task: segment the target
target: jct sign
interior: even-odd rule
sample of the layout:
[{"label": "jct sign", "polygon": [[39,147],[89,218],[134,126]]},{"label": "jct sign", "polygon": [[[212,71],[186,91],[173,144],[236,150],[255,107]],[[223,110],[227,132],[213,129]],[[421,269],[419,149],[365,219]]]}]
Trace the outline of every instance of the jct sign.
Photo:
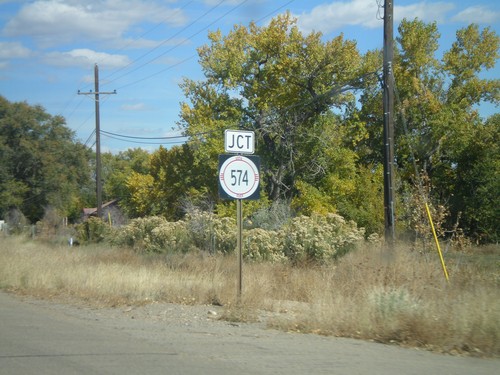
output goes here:
[{"label": "jct sign", "polygon": [[258,156],[251,156],[247,157],[238,155],[219,155],[219,194],[222,199],[259,199],[260,195],[259,183],[260,179],[259,172],[260,164],[260,160]]},{"label": "jct sign", "polygon": [[230,153],[253,154],[255,149],[255,136],[253,131],[235,130],[225,130],[225,152]]}]

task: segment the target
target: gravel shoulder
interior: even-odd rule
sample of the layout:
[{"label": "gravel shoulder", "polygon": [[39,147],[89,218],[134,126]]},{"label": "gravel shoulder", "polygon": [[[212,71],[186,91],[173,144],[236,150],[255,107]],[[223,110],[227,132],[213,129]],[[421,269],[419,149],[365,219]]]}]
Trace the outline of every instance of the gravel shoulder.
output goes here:
[{"label": "gravel shoulder", "polygon": [[[219,320],[223,308],[216,306],[191,306],[163,303],[153,303],[142,306],[130,306],[111,308],[98,308],[70,301],[48,301],[26,296],[11,295],[0,291],[0,333],[2,337],[0,361],[0,368],[8,369],[16,365],[15,359],[26,355],[20,345],[9,346],[9,339],[4,333],[13,333],[27,324],[16,319],[30,319],[30,331],[43,336],[55,331],[60,333],[67,329],[71,330],[71,337],[82,337],[81,342],[77,343],[80,353],[99,349],[85,346],[85,337],[91,344],[112,339],[117,342],[106,347],[118,348],[129,343],[120,350],[120,361],[116,361],[115,367],[100,368],[101,373],[119,374],[126,373],[238,374],[382,374],[386,375],[434,373],[455,374],[494,374],[500,367],[500,360],[451,356],[358,340],[314,335],[282,332],[266,328],[265,316],[256,323],[236,323]],[[61,346],[50,349],[52,356],[64,356],[57,353],[71,348],[62,339]],[[89,357],[92,362],[77,365],[88,373],[92,373],[87,366],[94,366],[97,357]],[[45,323],[37,323],[42,317],[57,327],[43,332]],[[123,355],[131,350],[135,353],[149,353],[148,356],[127,357]],[[72,361],[85,360],[86,354],[79,357],[71,357]],[[166,367],[170,368],[169,372],[162,372]],[[119,353],[110,353],[111,358]],[[142,370],[135,372],[134,366]]]}]

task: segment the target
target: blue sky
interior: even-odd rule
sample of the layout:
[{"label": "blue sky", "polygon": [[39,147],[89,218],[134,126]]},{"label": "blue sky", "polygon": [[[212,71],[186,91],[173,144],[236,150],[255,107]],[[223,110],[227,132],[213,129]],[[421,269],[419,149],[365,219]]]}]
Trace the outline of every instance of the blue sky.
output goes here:
[{"label": "blue sky", "polygon": [[[377,16],[380,0],[182,0],[50,0],[18,1],[0,0],[0,94],[11,101],[26,101],[31,105],[40,104],[49,114],[65,116],[68,126],[75,131],[79,140],[92,146],[95,124],[93,96],[77,95],[78,90],[85,92],[93,90],[94,64],[99,64],[100,91],[117,91],[117,95],[102,95],[100,109],[102,131],[138,137],[165,137],[178,135],[179,103],[185,100],[179,86],[182,78],[203,79],[197,60],[196,49],[207,42],[207,32],[220,29],[225,35],[234,24],[248,25],[252,21],[264,26],[271,17],[288,10],[296,16],[303,32],[321,31],[327,40],[343,32],[346,38],[356,40],[361,52],[382,47],[382,33],[383,21]],[[447,50],[455,39],[455,31],[473,22],[483,27],[489,26],[500,35],[500,3],[489,0],[395,0],[395,30],[401,19],[417,17],[427,22],[436,21],[441,34],[440,45],[442,50]],[[102,150],[114,152],[136,147],[152,150],[159,148],[157,144],[145,144],[121,141],[103,134],[101,138]],[[500,78],[500,65],[485,74],[487,78]],[[498,111],[494,106],[483,106],[480,112],[486,116]]]}]

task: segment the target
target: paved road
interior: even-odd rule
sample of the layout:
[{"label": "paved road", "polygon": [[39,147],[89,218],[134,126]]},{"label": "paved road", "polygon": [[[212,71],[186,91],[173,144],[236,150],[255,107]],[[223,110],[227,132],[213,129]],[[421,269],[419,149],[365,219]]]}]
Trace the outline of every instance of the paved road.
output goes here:
[{"label": "paved road", "polygon": [[500,360],[455,357],[355,340],[287,333],[263,329],[255,325],[232,325],[226,322],[201,319],[202,323],[193,324],[181,320],[173,322],[168,319],[148,319],[138,318],[121,310],[109,310],[87,309],[16,297],[0,291],[0,374],[26,375],[63,374],[183,374],[218,374],[375,374],[393,375],[408,374],[440,374],[469,375],[496,374],[500,368]]}]

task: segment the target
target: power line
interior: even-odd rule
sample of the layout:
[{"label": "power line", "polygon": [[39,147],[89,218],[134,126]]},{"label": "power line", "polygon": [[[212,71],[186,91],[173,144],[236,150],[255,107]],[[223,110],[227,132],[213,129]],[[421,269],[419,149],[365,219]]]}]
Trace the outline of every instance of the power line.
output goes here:
[{"label": "power line", "polygon": [[291,0],[289,1],[283,5],[274,10],[266,15],[260,18],[256,21],[254,22],[258,23],[262,21],[272,15],[278,12],[287,6],[295,1],[296,0]]},{"label": "power line", "polygon": [[118,87],[118,89],[122,89],[139,83],[149,79],[160,74],[172,69],[196,57],[196,55],[192,55],[187,58],[175,64],[171,65],[166,68],[142,78],[124,85]]},{"label": "power line", "polygon": [[[154,30],[171,19],[182,10],[193,3],[195,0],[191,0],[181,7],[176,10],[175,12],[165,19],[156,24],[152,27],[140,35],[129,42],[125,44],[120,48],[116,49],[115,52],[119,52],[122,51],[136,42]],[[125,66],[117,69],[109,75],[104,77],[104,80],[125,69],[132,64],[143,57],[151,52],[151,50]],[[160,44],[153,48],[153,50],[165,43],[165,41],[160,43]],[[91,87],[91,83],[88,84],[83,87]],[[173,38],[171,36],[167,41]],[[104,85],[107,83],[103,82],[102,84]]]},{"label": "power line", "polygon": [[[201,15],[201,16],[179,31],[163,41],[125,66],[108,75],[105,79],[108,79],[119,72],[124,70],[139,61],[179,35],[200,20],[206,17],[210,13],[222,4],[226,0],[221,0],[220,2]],[[170,52],[179,46],[185,43],[183,39],[183,41],[178,43],[163,53],[141,65],[121,75],[114,79],[107,82],[107,84],[114,82],[149,64],[169,52]],[[199,34],[203,29],[202,30],[188,37],[187,39],[191,38]],[[249,0],[245,0],[245,2]]]},{"label": "power line", "polygon": [[[141,137],[125,135],[101,130],[101,134],[109,138],[130,143],[142,144],[163,145],[168,145],[184,143],[189,141],[189,138],[203,136],[209,134],[217,132],[214,130],[187,135],[168,136],[162,137]],[[150,140],[159,140],[159,142],[147,142]]]},{"label": "power line", "polygon": [[[80,100],[72,110],[66,117],[65,115],[66,119],[67,119],[71,117],[73,115],[83,102],[84,100],[83,96]],[[69,105],[66,105],[63,110],[62,112],[64,112],[68,106]],[[79,95],[75,94],[73,97],[73,99],[77,97]]]},{"label": "power line", "polygon": [[[169,38],[161,42],[150,50],[139,57],[124,67],[118,69],[103,79],[109,78],[137,62],[160,47],[173,39],[205,17],[225,2],[225,0],[221,0],[220,2],[213,6],[207,11]],[[136,38],[115,51],[122,51],[156,29],[161,25],[165,23],[186,8],[192,4],[194,0],[186,2],[182,7],[176,9],[172,14],[143,33]],[[196,53],[179,62],[139,80],[124,85],[119,88],[131,86],[151,78],[182,64],[196,57]],[[183,44],[179,43],[172,48],[162,54],[133,70],[124,74],[109,82],[102,82],[102,86],[108,84],[126,76],[136,70],[141,68]],[[240,3],[213,22],[188,38],[192,38],[200,33],[247,2],[249,0],[245,0]],[[296,0],[290,0],[266,15],[255,21],[258,23],[294,2]],[[83,102],[83,97],[65,118],[68,119],[73,115]],[[61,114],[65,112],[76,97],[76,94],[68,100],[62,109]],[[82,127],[88,120],[84,120],[75,130],[75,131]],[[90,85],[84,85],[84,88]]]},{"label": "power line", "polygon": [[[191,26],[211,12],[224,2],[223,0],[210,9],[197,19],[174,35],[138,58],[126,66],[118,70],[105,78],[108,78],[120,71],[125,69],[157,49],[162,45],[171,40],[176,36]],[[169,49],[150,60],[139,66],[106,83],[107,84],[114,82],[138,70],[177,48],[185,42],[183,41],[178,43]],[[184,63],[196,57],[196,54],[195,54],[177,63],[143,78],[119,87],[118,89],[120,89],[131,86],[144,81]],[[249,0],[244,0],[209,24],[188,37],[186,39],[190,39],[198,35],[228,15],[236,10],[247,2]],[[295,1],[296,0],[291,0],[256,21],[258,23],[279,11]]]},{"label": "power line", "polygon": [[[130,143],[138,144],[159,145],[172,145],[184,143],[188,140],[169,141],[161,142],[154,142],[136,141],[128,139],[124,139],[119,137],[117,137],[104,133],[101,134],[109,138]],[[186,136],[182,137],[185,138],[189,138]]]},{"label": "power line", "polygon": [[[62,108],[61,113],[62,116],[63,114],[72,102],[77,96],[76,94],[70,98]],[[78,103],[76,107],[70,114],[70,115],[63,117],[68,117],[72,114],[73,114],[76,109],[79,105]]]},{"label": "power line", "polygon": [[117,52],[121,51],[130,46],[135,42],[139,40],[151,32],[156,29],[161,25],[165,23],[176,15],[182,10],[195,1],[191,0],[181,7],[176,9],[176,11],[168,17],[162,21],[158,23],[148,30],[122,47],[115,52]]},{"label": "power line", "polygon": [[102,130],[101,131],[102,134],[125,138],[135,139],[150,140],[170,139],[186,138],[188,136],[182,135],[173,136],[157,137],[143,137],[133,136],[123,135],[115,133]]},{"label": "power line", "polygon": [[87,146],[89,142],[93,139],[93,137],[95,134],[95,128],[84,143],[85,146]]}]

